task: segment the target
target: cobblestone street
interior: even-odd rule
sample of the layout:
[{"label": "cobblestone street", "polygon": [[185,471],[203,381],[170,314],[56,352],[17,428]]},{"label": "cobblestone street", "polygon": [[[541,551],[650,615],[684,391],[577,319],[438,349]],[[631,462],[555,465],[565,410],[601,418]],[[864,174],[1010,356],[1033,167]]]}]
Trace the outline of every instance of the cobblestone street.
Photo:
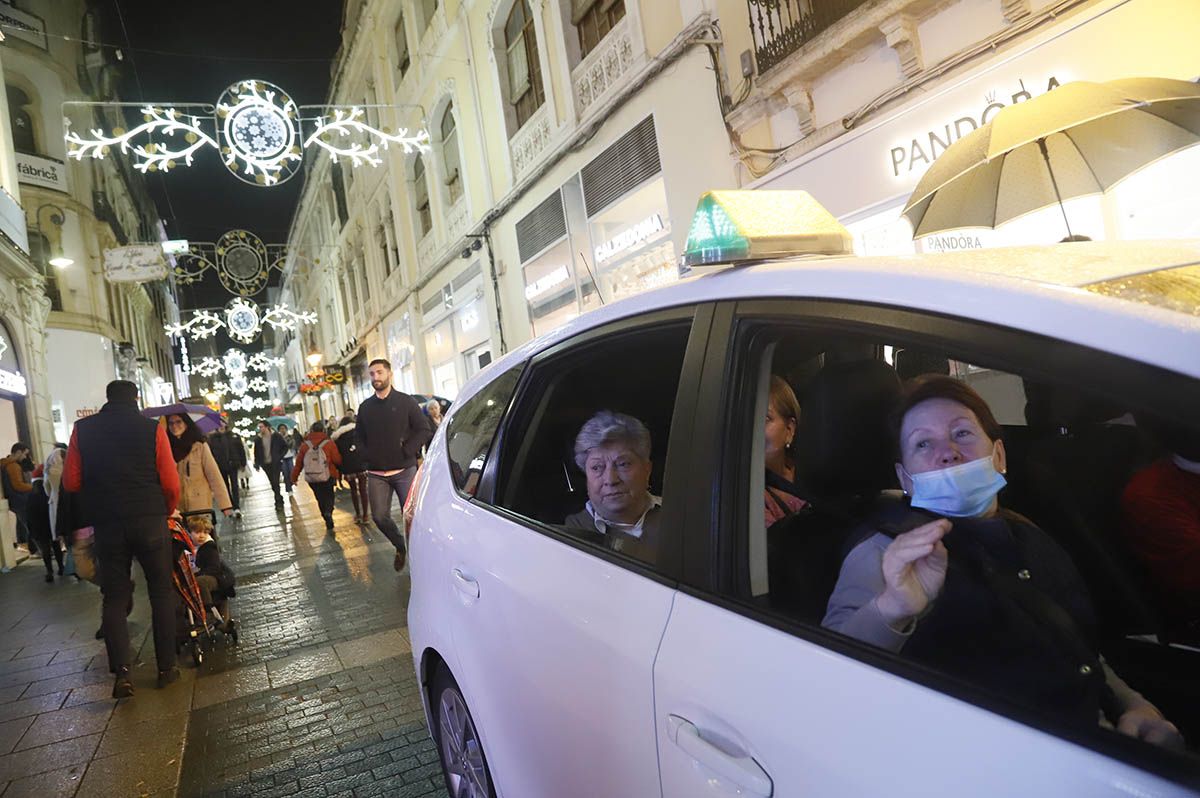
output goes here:
[{"label": "cobblestone street", "polygon": [[222,521],[221,553],[238,575],[238,597],[230,604],[241,635],[237,646],[218,638],[199,671],[184,654],[182,680],[162,691],[154,688],[155,667],[143,578],[135,565],[138,591],[130,620],[132,645],[139,651],[134,699],[114,702],[103,643],[94,639],[101,603],[98,589],[70,578],[44,583],[41,562],[28,560],[0,580],[0,796],[427,796],[444,794],[436,752],[426,730],[405,627],[408,578],[392,571],[392,548],[378,531],[354,526],[347,495],[339,492],[336,536],[327,536],[310,491],[303,484],[277,515],[264,477],[256,475],[240,522]]}]

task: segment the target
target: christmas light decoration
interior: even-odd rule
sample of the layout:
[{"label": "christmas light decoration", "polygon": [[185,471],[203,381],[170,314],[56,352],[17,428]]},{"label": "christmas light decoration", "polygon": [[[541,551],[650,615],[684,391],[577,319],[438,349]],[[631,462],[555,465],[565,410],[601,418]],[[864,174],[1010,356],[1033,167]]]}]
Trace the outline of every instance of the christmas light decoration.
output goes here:
[{"label": "christmas light decoration", "polygon": [[270,325],[275,330],[295,330],[301,324],[315,324],[317,320],[317,313],[310,311],[299,313],[290,310],[286,304],[281,304],[268,311],[262,318],[263,323]]},{"label": "christmas light decoration", "polygon": [[175,255],[174,275],[178,284],[189,285],[199,282],[210,270],[215,271],[222,285],[231,293],[245,297],[251,297],[261,292],[267,285],[272,269],[282,271],[289,251],[285,244],[265,244],[257,235],[245,230],[229,230],[215,242],[189,242],[187,251]]},{"label": "christmas light decoration", "polygon": [[222,369],[222,363],[214,357],[205,357],[192,365],[192,373],[202,377],[213,377],[220,373]]},{"label": "christmas light decoration", "polygon": [[281,367],[285,362],[283,358],[268,356],[263,352],[259,352],[250,357],[247,364],[250,370],[262,372],[267,372],[273,367]]},{"label": "christmas light decoration", "polygon": [[248,363],[247,356],[242,350],[231,348],[224,353],[222,360],[225,371],[231,374],[238,373],[246,371]]},{"label": "christmas light decoration", "polygon": [[[407,153],[428,151],[430,136],[425,128],[412,133],[405,127],[395,133],[364,123],[365,112],[359,107],[342,108],[304,107],[326,111],[313,117],[301,117],[301,110],[289,95],[277,86],[262,80],[250,79],[235,82],[224,91],[215,106],[188,104],[163,108],[151,103],[141,108],[144,122],[128,130],[114,128],[109,135],[99,128],[90,129],[88,138],[67,129],[66,138],[68,156],[81,160],[85,157],[103,158],[114,149],[134,155],[134,167],[142,172],[169,171],[180,165],[191,166],[198,150],[210,147],[220,152],[225,167],[242,181],[267,187],[284,182],[299,172],[303,148],[318,147],[329,152],[333,160],[346,158],[356,167],[364,163],[377,166],[383,162],[378,153],[395,145]],[[203,113],[187,113],[179,109],[202,109]]]},{"label": "christmas light decoration", "polygon": [[264,392],[269,391],[273,385],[261,377],[255,377],[249,380],[248,385],[249,391]]},{"label": "christmas light decoration", "polygon": [[[243,297],[236,297],[228,303],[222,311],[224,318],[209,310],[198,310],[193,317],[185,323],[163,325],[168,335],[182,335],[186,333],[196,340],[209,337],[224,329],[231,338],[240,343],[250,344],[261,334],[263,323],[277,330],[293,331],[301,325],[315,324],[318,317],[314,311],[294,312],[285,304],[276,305],[263,314],[257,304]],[[282,365],[282,360],[265,356],[258,364]],[[266,371],[271,365],[255,366],[256,370]]]},{"label": "christmas light decoration", "polygon": [[218,315],[206,310],[200,310],[186,323],[164,325],[165,332],[169,335],[180,335],[187,333],[195,340],[201,340],[213,336],[223,327],[224,323]]}]

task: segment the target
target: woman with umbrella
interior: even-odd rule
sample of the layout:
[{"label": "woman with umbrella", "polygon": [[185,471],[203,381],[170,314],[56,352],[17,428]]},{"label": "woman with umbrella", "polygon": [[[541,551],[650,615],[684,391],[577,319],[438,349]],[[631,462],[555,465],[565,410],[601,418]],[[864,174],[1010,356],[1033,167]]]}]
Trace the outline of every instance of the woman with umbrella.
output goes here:
[{"label": "woman with umbrella", "polygon": [[170,443],[180,478],[181,492],[178,508],[181,513],[211,510],[215,499],[225,516],[231,515],[233,510],[229,494],[215,459],[197,424],[188,413],[174,414],[166,416]]}]

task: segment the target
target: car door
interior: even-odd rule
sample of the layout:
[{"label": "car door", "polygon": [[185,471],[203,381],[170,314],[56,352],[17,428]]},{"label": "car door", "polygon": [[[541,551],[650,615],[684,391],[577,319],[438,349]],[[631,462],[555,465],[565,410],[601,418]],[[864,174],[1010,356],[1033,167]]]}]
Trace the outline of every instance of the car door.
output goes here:
[{"label": "car door", "polygon": [[[642,796],[659,794],[659,778],[653,714],[652,664],[675,596],[681,504],[672,499],[673,462],[684,455],[690,439],[691,408],[709,319],[707,315],[685,308],[624,321],[574,338],[532,360],[498,436],[474,501],[458,503],[448,580],[460,594],[451,618],[460,681],[474,717],[500,795]],[[663,492],[661,539],[655,558],[645,562],[608,549],[595,533],[585,535],[566,529],[561,521],[584,505],[584,478],[569,458],[578,423],[600,408],[640,414],[653,435],[653,457],[659,459],[651,485]]]},{"label": "car door", "polygon": [[[1099,728],[1082,730],[959,679],[939,674],[819,627],[823,606],[776,606],[775,598],[785,592],[772,556],[782,550],[817,556],[817,547],[787,547],[767,533],[762,516],[762,429],[768,380],[780,365],[780,353],[810,347],[821,369],[806,382],[812,387],[824,372],[876,374],[899,362],[895,345],[903,343],[985,362],[1029,366],[1027,373],[1066,385],[1091,383],[1114,395],[1134,384],[1156,386],[1143,397],[1181,418],[1186,394],[1195,396],[1196,381],[1057,342],[943,318],[836,303],[764,301],[719,306],[697,405],[690,494],[718,496],[707,519],[690,518],[680,587],[654,668],[656,718],[664,798],[705,796],[1012,795],[1164,796],[1191,795],[1198,771],[1195,755],[1177,755]],[[1195,711],[1195,676],[1186,688],[1174,689],[1152,678],[1157,653],[1138,662],[1135,634],[1113,641],[1113,663],[1180,723]],[[867,405],[853,392],[800,402],[803,412],[832,412],[826,435],[850,437],[824,442],[832,454],[864,451],[861,417],[835,421],[838,413]],[[991,392],[991,405],[1019,413],[1020,376],[954,362],[955,373]],[[836,478],[837,462],[818,458],[831,479]],[[803,368],[790,368],[786,378],[802,381]],[[1180,649],[1171,656],[1196,656]]]}]

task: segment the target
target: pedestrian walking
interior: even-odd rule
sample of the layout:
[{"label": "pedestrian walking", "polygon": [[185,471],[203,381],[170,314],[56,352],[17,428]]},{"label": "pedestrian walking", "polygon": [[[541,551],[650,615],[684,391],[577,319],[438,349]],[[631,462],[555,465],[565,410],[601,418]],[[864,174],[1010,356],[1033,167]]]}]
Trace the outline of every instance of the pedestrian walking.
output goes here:
[{"label": "pedestrian walking", "polygon": [[61,482],[62,474],[64,469],[67,447],[65,443],[57,442],[53,447],[45,460],[43,472],[45,489],[48,497],[51,533],[58,541],[63,541],[63,536],[57,528],[58,510],[59,503],[62,493]]},{"label": "pedestrian walking", "polygon": [[381,357],[370,362],[368,372],[375,393],[361,403],[357,413],[356,436],[368,473],[368,497],[373,521],[395,547],[394,567],[396,571],[403,570],[406,558],[406,547],[403,533],[391,516],[392,497],[398,495],[401,508],[416,475],[417,455],[433,436],[430,426],[416,399],[393,388],[391,363]]},{"label": "pedestrian walking", "polygon": [[98,413],[75,422],[62,479],[66,490],[80,493],[84,512],[94,527],[95,550],[99,560],[103,603],[103,629],[111,672],[115,674],[113,698],[132,697],[130,639],[125,613],[132,600],[131,568],[134,557],[140,563],[148,588],[160,689],[179,678],[175,645],[175,597],[171,575],[172,546],[165,519],[176,509],[180,493],[179,478],[166,428],[138,413],[136,384],[117,379],[106,386],[107,401]]},{"label": "pedestrian walking", "polygon": [[346,416],[332,436],[341,456],[340,470],[348,483],[355,512],[355,522],[361,524],[367,523],[369,510],[367,487],[366,467],[355,434],[356,424],[350,416]]},{"label": "pedestrian walking", "polygon": [[245,448],[224,422],[216,431],[208,436],[208,445],[227,490],[233,511],[233,516],[239,518],[243,516],[240,507],[240,484],[239,473],[247,464]]},{"label": "pedestrian walking", "polygon": [[62,577],[64,567],[63,552],[59,542],[52,532],[51,523],[50,502],[45,488],[43,475],[44,467],[39,464],[32,473],[32,487],[26,508],[29,533],[42,555],[46,571],[45,582],[54,582],[54,571],[52,567],[52,556],[57,563],[58,575]]},{"label": "pedestrian walking", "polygon": [[29,461],[31,450],[27,444],[17,442],[12,445],[9,456],[0,460],[0,480],[2,484],[4,498],[8,501],[9,509],[16,517],[17,545],[27,545],[31,556],[36,553],[36,544],[30,540],[27,524],[27,505],[32,486],[27,474],[32,471],[32,466],[25,467]]},{"label": "pedestrian walking", "polygon": [[266,421],[260,421],[254,445],[254,461],[256,469],[264,471],[267,476],[274,494],[276,510],[283,510],[284,503],[280,490],[280,478],[283,458],[287,451],[287,442],[277,429],[273,429]]},{"label": "pedestrian walking", "polygon": [[297,442],[297,436],[287,433],[282,433],[284,439],[287,445],[287,450],[282,460],[281,477],[285,480],[286,490],[291,495],[295,483],[291,476],[293,470],[298,449],[303,442],[303,438],[299,438],[299,442]]},{"label": "pedestrian walking", "polygon": [[337,445],[325,434],[325,425],[321,422],[315,422],[300,448],[291,477],[294,482],[302,472],[317,501],[321,515],[325,522],[327,532],[332,533],[334,529],[332,514],[334,507],[334,496],[333,485],[339,473],[338,467],[341,463],[341,457]]},{"label": "pedestrian walking", "polygon": [[166,420],[169,433],[172,455],[176,465],[180,483],[180,496],[178,508],[183,513],[212,510],[215,502],[218,508],[227,516],[233,515],[232,501],[219,467],[205,438],[189,415],[169,415]]}]

